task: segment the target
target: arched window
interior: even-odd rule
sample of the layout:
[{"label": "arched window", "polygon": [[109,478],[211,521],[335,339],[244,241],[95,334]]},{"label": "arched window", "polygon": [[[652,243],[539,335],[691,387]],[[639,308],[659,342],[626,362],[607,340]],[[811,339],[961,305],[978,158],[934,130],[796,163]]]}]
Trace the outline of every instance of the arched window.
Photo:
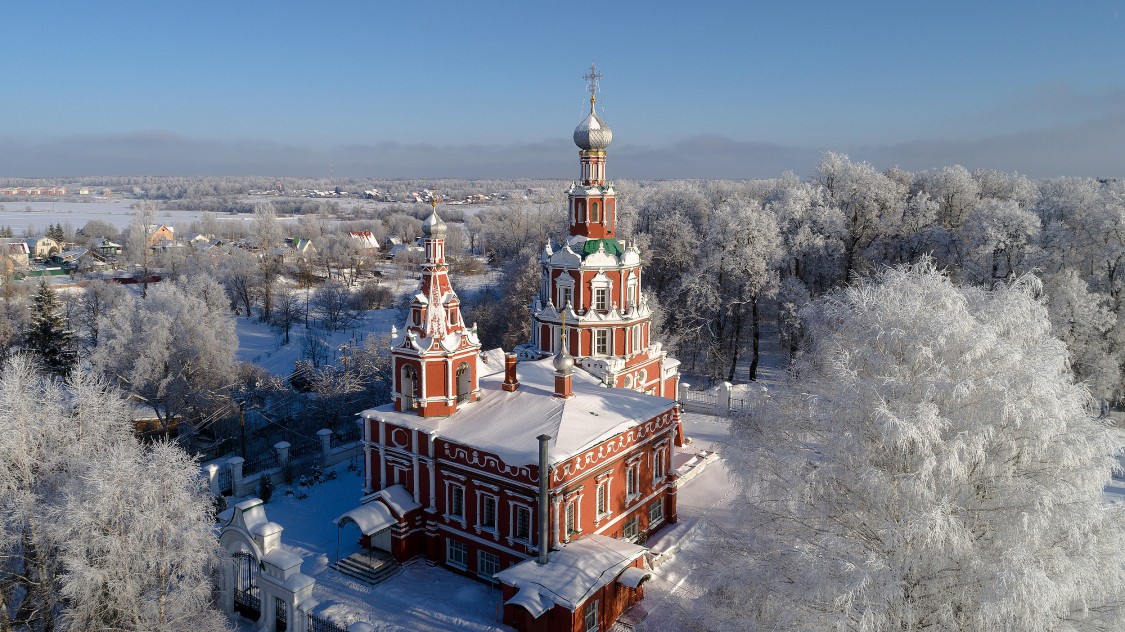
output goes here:
[{"label": "arched window", "polygon": [[467,402],[470,396],[472,388],[471,381],[471,374],[468,362],[463,362],[458,365],[456,372],[457,403]]},{"label": "arched window", "polygon": [[599,202],[595,201],[590,201],[590,223],[597,223],[601,222],[601,211]]},{"label": "arched window", "polygon": [[416,395],[417,381],[417,372],[415,367],[410,364],[406,364],[401,368],[400,387],[400,393],[402,404],[402,410],[406,410],[417,407]]}]

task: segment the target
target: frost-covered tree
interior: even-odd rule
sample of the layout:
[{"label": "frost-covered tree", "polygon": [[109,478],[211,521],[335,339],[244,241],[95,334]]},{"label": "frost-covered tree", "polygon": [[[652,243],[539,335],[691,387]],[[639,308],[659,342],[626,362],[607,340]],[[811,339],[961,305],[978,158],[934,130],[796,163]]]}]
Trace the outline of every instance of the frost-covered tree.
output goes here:
[{"label": "frost-covered tree", "polygon": [[255,242],[260,251],[258,260],[261,277],[260,282],[262,301],[262,319],[265,323],[270,321],[273,307],[273,287],[280,272],[280,260],[270,251],[284,240],[284,229],[277,217],[275,207],[269,203],[256,205],[254,210],[253,227]]},{"label": "frost-covered tree", "polygon": [[130,405],[107,384],[84,372],[76,373],[67,385],[37,375],[29,358],[17,356],[0,368],[0,535],[0,629],[6,630],[17,617],[28,630],[73,631],[104,630],[209,632],[227,629],[226,621],[211,603],[211,575],[218,553],[208,495],[193,458],[167,443],[144,447],[134,439],[130,425]]},{"label": "frost-covered tree", "polygon": [[66,377],[78,359],[75,347],[74,334],[63,317],[57,292],[41,280],[37,292],[32,298],[30,325],[26,335],[27,348],[36,356],[45,370],[53,376]]},{"label": "frost-covered tree", "polygon": [[719,629],[879,631],[966,630],[994,631],[1121,630],[1125,575],[1125,540],[1121,509],[1102,504],[1101,496],[1113,464],[1113,442],[1090,412],[1090,396],[1068,370],[1066,346],[1051,335],[1051,324],[1034,279],[1026,278],[992,291],[957,288],[927,260],[915,266],[891,269],[826,296],[805,312],[811,345],[797,363],[789,392],[775,392],[769,410],[733,424],[732,469],[741,480],[745,502],[740,509],[744,532],[732,533],[717,561],[713,584],[694,615]]},{"label": "frost-covered tree", "polygon": [[1120,360],[1115,357],[1113,332],[1118,317],[1109,309],[1110,298],[1106,295],[1089,291],[1087,283],[1073,270],[1067,270],[1059,274],[1046,277],[1044,286],[1048,301],[1048,308],[1054,335],[1066,343],[1072,368],[1078,379],[1085,381],[1093,394],[1102,399],[1109,399],[1120,392],[1121,384]]},{"label": "frost-covered tree", "polygon": [[222,305],[214,306],[214,301],[221,301],[221,291],[214,281],[198,280],[194,283],[163,283],[156,285],[145,299],[130,297],[119,302],[99,320],[101,342],[89,359],[95,370],[113,380],[124,390],[139,397],[153,409],[167,430],[175,416],[203,415],[214,406],[235,374],[234,353],[238,346],[232,317]]},{"label": "frost-covered tree", "polygon": [[964,263],[966,277],[979,283],[990,285],[1000,283],[1011,276],[1026,272],[1022,265],[1037,242],[1041,227],[1039,219],[1035,214],[1022,208],[1013,200],[1000,200],[988,199],[972,209],[959,235],[966,255]]},{"label": "frost-covered tree", "polygon": [[816,180],[824,189],[827,204],[840,210],[843,220],[843,263],[840,279],[847,280],[855,269],[863,267],[860,259],[867,248],[888,231],[889,227],[903,214],[902,209],[906,202],[907,189],[903,184],[880,173],[867,163],[852,163],[846,155],[831,152],[827,152],[818,166]]},{"label": "frost-covered tree", "polygon": [[139,201],[134,206],[135,211],[127,229],[127,237],[125,245],[125,257],[127,262],[137,267],[142,275],[142,296],[146,295],[148,290],[148,281],[154,262],[150,240],[150,236],[154,228],[156,207],[155,203],[148,201]]}]

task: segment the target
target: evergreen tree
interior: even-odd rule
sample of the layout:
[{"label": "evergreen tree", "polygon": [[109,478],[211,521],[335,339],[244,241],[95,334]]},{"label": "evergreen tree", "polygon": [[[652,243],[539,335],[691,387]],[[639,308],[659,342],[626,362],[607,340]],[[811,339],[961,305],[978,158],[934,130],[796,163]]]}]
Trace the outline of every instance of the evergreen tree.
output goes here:
[{"label": "evergreen tree", "polygon": [[31,306],[31,322],[27,337],[27,346],[38,358],[47,372],[56,376],[67,376],[76,361],[76,355],[73,332],[69,329],[60,312],[61,305],[56,292],[42,280]]}]

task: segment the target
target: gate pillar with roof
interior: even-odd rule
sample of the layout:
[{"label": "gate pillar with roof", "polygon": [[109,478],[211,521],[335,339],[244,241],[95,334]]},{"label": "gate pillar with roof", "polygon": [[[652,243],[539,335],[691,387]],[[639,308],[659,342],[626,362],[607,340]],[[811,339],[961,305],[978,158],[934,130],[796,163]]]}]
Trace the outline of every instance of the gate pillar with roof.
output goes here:
[{"label": "gate pillar with roof", "polygon": [[301,604],[310,601],[314,580],[300,572],[301,558],[281,547],[282,526],[269,521],[266,515],[263,500],[252,498],[227,509],[219,515],[221,526],[219,537],[220,546],[230,554],[230,561],[223,565],[220,578],[221,605],[224,612],[230,614],[236,612],[257,621],[262,629],[276,630],[279,622],[284,622],[284,631],[304,631]]}]

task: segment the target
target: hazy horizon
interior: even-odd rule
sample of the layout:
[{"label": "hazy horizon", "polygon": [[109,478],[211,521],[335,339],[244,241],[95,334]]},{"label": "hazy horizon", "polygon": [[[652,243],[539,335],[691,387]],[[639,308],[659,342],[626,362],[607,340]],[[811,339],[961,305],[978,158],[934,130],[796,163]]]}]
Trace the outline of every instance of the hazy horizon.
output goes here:
[{"label": "hazy horizon", "polygon": [[1125,87],[1118,64],[1125,55],[1125,29],[1117,3],[1104,0],[1075,6],[955,2],[938,5],[870,4],[685,5],[676,2],[612,3],[589,10],[520,4],[386,5],[347,1],[316,9],[300,2],[91,5],[83,3],[19,4],[9,10],[0,67],[21,82],[0,108],[0,174],[11,177],[56,177],[80,175],[243,175],[400,178],[570,178],[578,171],[570,132],[589,108],[583,75],[594,61],[603,75],[598,110],[615,132],[607,169],[610,178],[765,178],[791,171],[807,177],[824,151],[842,152],[876,167],[922,171],[953,164],[1042,177],[1071,176],[1118,177],[1125,158]]}]

